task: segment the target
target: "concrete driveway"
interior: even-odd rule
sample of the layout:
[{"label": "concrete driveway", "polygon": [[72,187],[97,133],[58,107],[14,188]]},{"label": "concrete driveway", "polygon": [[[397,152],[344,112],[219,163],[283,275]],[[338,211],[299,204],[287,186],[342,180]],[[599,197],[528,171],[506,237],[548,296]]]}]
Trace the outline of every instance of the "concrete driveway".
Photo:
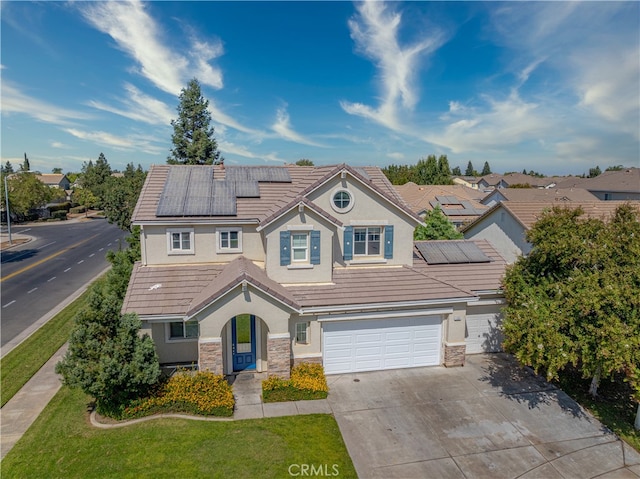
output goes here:
[{"label": "concrete driveway", "polygon": [[463,368],[434,367],[329,376],[330,393],[328,399],[360,478],[546,478],[640,478],[640,454],[615,436],[562,392],[526,370],[518,368],[509,356],[502,354],[470,356]]}]

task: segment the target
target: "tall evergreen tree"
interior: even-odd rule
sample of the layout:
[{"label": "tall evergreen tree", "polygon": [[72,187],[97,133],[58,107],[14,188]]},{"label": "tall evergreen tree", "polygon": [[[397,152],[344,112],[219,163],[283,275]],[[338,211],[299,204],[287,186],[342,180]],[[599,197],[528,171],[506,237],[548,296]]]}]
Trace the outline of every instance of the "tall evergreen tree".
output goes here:
[{"label": "tall evergreen tree", "polygon": [[112,172],[111,168],[106,158],[103,153],[100,153],[99,157],[95,164],[91,161],[83,163],[81,183],[82,187],[89,190],[98,198],[98,202],[97,206],[101,208],[104,202]]},{"label": "tall evergreen tree", "polygon": [[488,161],[485,161],[482,172],[481,173],[482,176],[488,175],[492,173],[491,169],[489,165]]},{"label": "tall evergreen tree", "polygon": [[14,169],[13,166],[10,161],[7,161],[3,167],[2,168],[2,173],[5,174],[10,174],[14,173]]},{"label": "tall evergreen tree", "polygon": [[167,160],[168,164],[209,165],[222,163],[224,160],[221,156],[214,138],[214,128],[210,126],[211,120],[211,115],[208,109],[209,102],[203,97],[199,81],[194,78],[188,83],[187,87],[183,88],[179,97],[179,104],[177,108],[178,118],[170,122],[174,130],[172,137],[172,142],[174,146]]},{"label": "tall evergreen tree", "polygon": [[437,168],[438,166],[438,173],[436,178],[432,184],[447,185],[452,184],[451,172],[447,157],[446,155],[441,155],[438,159]]},{"label": "tall evergreen tree", "polygon": [[24,161],[22,165],[21,166],[21,171],[30,171],[30,165],[29,160],[26,153],[24,153]]},{"label": "tall evergreen tree", "polygon": [[475,169],[474,171],[474,169],[471,161],[469,161],[467,167],[465,171],[465,176],[474,176]]},{"label": "tall evergreen tree", "polygon": [[452,173],[453,176],[462,176],[461,170],[459,166],[457,166],[453,168]]}]

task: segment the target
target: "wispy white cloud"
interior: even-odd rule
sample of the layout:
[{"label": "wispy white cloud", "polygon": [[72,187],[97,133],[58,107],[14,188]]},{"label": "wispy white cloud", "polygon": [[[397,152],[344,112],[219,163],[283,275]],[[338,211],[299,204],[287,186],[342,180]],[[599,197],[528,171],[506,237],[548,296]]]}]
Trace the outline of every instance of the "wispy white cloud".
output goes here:
[{"label": "wispy white cloud", "polygon": [[63,130],[79,139],[95,143],[99,145],[121,150],[125,150],[138,151],[150,154],[160,154],[168,151],[166,147],[155,144],[153,140],[147,136],[141,135],[118,136],[108,132],[100,131],[85,131],[74,128],[67,128]]},{"label": "wispy white cloud", "polygon": [[124,87],[127,96],[121,102],[124,108],[120,108],[95,100],[88,101],[89,106],[135,120],[154,125],[169,125],[173,116],[175,116],[169,107],[163,102],[144,93],[130,83],[126,83]]},{"label": "wispy white cloud", "polygon": [[274,152],[266,154],[256,154],[244,146],[240,146],[228,141],[222,140],[218,142],[219,149],[224,153],[231,154],[250,159],[259,159],[265,161],[269,161],[281,163],[287,163],[287,160],[281,158]]},{"label": "wispy white cloud", "polygon": [[341,107],[349,114],[365,117],[393,130],[399,130],[403,127],[399,115],[399,111],[412,111],[418,100],[418,92],[414,81],[423,57],[433,52],[443,44],[445,39],[442,30],[425,28],[422,38],[414,44],[403,46],[399,40],[402,17],[400,12],[388,10],[388,4],[376,1],[367,1],[357,5],[358,14],[349,20],[349,27],[358,52],[374,62],[379,71],[380,91],[380,104],[376,107],[345,101],[340,102]]},{"label": "wispy white cloud", "polygon": [[50,145],[52,148],[62,149],[69,148],[69,146],[61,142],[57,141],[52,141],[51,140]]},{"label": "wispy white cloud", "polygon": [[276,119],[271,128],[282,138],[289,141],[310,146],[322,147],[324,145],[313,141],[294,131],[290,123],[290,118],[285,106],[277,109]]},{"label": "wispy white cloud", "polygon": [[11,83],[4,78],[1,85],[2,103],[2,115],[15,113],[24,114],[43,122],[58,125],[71,125],[76,120],[86,120],[92,118],[89,114],[80,111],[64,108],[30,96],[24,93]]}]

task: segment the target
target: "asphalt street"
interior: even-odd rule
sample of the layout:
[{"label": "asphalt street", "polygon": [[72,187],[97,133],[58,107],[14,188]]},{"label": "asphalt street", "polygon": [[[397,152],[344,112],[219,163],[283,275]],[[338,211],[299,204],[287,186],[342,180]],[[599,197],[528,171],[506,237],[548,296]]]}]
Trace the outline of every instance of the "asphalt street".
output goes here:
[{"label": "asphalt street", "polygon": [[76,291],[109,265],[105,257],[107,251],[127,246],[124,239],[128,234],[101,218],[88,218],[87,220],[71,223],[55,223],[13,227],[11,233],[29,235],[34,239],[27,243],[2,252],[1,257],[1,293],[0,310],[2,327],[0,337],[3,346]]}]

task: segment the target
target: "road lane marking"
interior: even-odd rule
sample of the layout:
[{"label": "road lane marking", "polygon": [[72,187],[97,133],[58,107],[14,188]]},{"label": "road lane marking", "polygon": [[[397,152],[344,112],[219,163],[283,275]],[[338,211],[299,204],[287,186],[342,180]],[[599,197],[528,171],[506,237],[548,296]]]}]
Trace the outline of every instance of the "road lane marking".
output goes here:
[{"label": "road lane marking", "polygon": [[98,233],[92,236],[58,252],[51,255],[23,268],[8,275],[0,279],[0,282],[4,282],[4,281],[14,277],[31,269],[62,254],[91,240],[98,236]]},{"label": "road lane marking", "polygon": [[56,276],[53,277],[46,281],[49,282],[50,282],[56,279]]},{"label": "road lane marking", "polygon": [[107,244],[107,248],[109,245],[110,247],[112,243],[111,242]]},{"label": "road lane marking", "polygon": [[101,248],[97,251],[103,251],[104,249],[105,248]]},{"label": "road lane marking", "polygon": [[84,260],[81,260],[76,263],[79,264],[80,264],[84,262]]},{"label": "road lane marking", "polygon": [[15,300],[12,301],[4,305],[3,308],[5,308],[11,305],[17,301]]},{"label": "road lane marking", "polygon": [[62,272],[66,272],[65,273],[69,271],[70,269],[71,271],[71,267],[70,267],[66,269]]},{"label": "road lane marking", "polygon": [[29,294],[37,290],[39,288],[35,287],[37,288],[34,288],[27,292],[29,293],[26,294]]},{"label": "road lane marking", "polygon": [[56,241],[54,241],[37,248],[39,250],[56,243]]},{"label": "road lane marking", "polygon": [[91,257],[92,257],[96,254],[94,253],[93,253],[88,256]]}]

